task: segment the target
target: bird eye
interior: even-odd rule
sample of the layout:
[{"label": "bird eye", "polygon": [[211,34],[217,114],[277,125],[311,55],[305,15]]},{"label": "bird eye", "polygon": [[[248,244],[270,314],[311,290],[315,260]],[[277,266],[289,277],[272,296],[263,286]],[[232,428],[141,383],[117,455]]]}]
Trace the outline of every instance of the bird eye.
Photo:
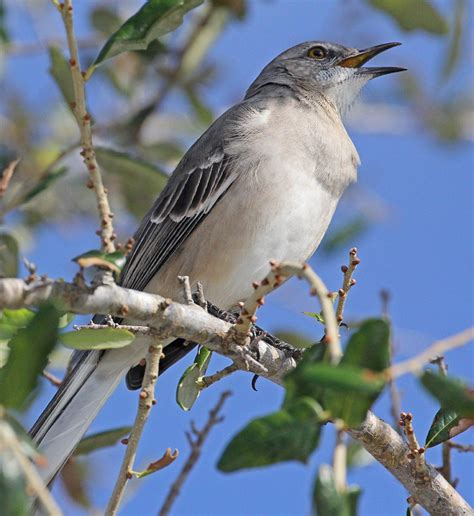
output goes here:
[{"label": "bird eye", "polygon": [[320,60],[325,58],[327,55],[327,51],[324,47],[320,46],[317,46],[310,48],[307,53],[307,56],[311,58],[318,59]]}]

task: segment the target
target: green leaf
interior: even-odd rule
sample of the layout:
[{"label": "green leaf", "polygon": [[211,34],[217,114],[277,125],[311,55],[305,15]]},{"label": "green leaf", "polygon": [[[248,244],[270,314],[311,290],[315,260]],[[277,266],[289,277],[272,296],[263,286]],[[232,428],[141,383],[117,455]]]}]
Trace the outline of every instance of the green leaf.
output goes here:
[{"label": "green leaf", "polygon": [[[76,503],[85,508],[85,509],[91,509],[92,505],[89,495],[87,491],[88,465],[85,461],[80,461],[68,460],[60,472],[60,476],[62,487],[69,497]],[[92,512],[92,510],[88,510],[88,514]]]},{"label": "green leaf", "polygon": [[84,350],[97,349],[113,349],[125,347],[133,342],[135,338],[134,334],[127,330],[118,328],[102,328],[98,329],[84,328],[77,331],[63,333],[59,335],[59,340],[67,347],[74,349]]},{"label": "green leaf", "polygon": [[144,152],[149,156],[157,160],[167,162],[174,162],[179,161],[182,157],[184,153],[183,149],[178,143],[170,141],[161,141],[143,147]]},{"label": "green leaf", "polygon": [[93,9],[90,14],[90,20],[92,27],[98,31],[106,35],[118,30],[121,24],[121,20],[114,10],[108,7],[102,6]]},{"label": "green leaf", "polygon": [[289,410],[282,410],[252,421],[235,436],[227,446],[220,459],[217,466],[222,472],[231,472],[246,468],[255,468],[286,461],[294,460],[306,463],[310,455],[318,445],[321,428],[320,422],[321,408],[317,403],[309,398],[300,398]]},{"label": "green leaf", "polygon": [[347,516],[347,512],[345,512],[344,501],[343,497],[339,493],[336,488],[333,475],[332,467],[326,464],[320,466],[317,476],[313,493],[313,504],[314,512],[319,515],[330,516]]},{"label": "green leaf", "polygon": [[421,377],[421,382],[425,389],[440,402],[441,407],[451,410],[456,411],[460,417],[474,419],[474,391],[471,389],[460,380],[438,374],[431,371],[426,371]]},{"label": "green leaf", "polygon": [[7,362],[9,351],[8,343],[13,336],[17,333],[19,329],[25,327],[31,320],[34,316],[34,312],[25,308],[24,309],[12,310],[6,309],[0,312],[0,369]]},{"label": "green leaf", "polygon": [[140,9],[140,10],[127,20],[108,40],[105,44],[94,62],[88,75],[98,66],[106,60],[119,54],[127,51],[144,50],[154,40],[174,30],[182,23],[184,15],[190,10],[200,5],[204,0],[148,0]]},{"label": "green leaf", "polygon": [[60,316],[58,327],[61,329],[66,327],[75,319],[76,315],[76,314],[71,313],[67,312]]},{"label": "green leaf", "polygon": [[191,87],[187,87],[185,91],[187,98],[190,104],[199,123],[206,127],[210,125],[214,120],[214,116],[211,109],[207,106],[205,104],[197,92]]},{"label": "green leaf", "polygon": [[26,327],[21,329],[14,335],[9,344],[10,352],[7,362],[0,372],[0,404],[17,409],[23,408],[38,382],[38,377],[47,365],[48,357],[55,345],[57,337],[59,316],[58,311],[51,305],[43,305]]},{"label": "green leaf", "polygon": [[[365,380],[372,384],[373,389],[372,393],[357,392],[357,388],[354,388],[354,392],[341,395],[340,389],[328,389],[325,394],[323,406],[330,411],[333,418],[340,418],[349,426],[353,427],[359,425],[364,419],[367,413],[384,388],[385,380],[381,374],[390,364],[390,328],[386,321],[381,319],[371,319],[364,322],[358,331],[351,336],[338,368],[353,367],[361,368],[362,374]],[[373,382],[369,381],[373,376]]]},{"label": "green leaf", "polygon": [[167,449],[162,457],[156,461],[150,463],[146,469],[142,471],[132,471],[132,474],[137,478],[142,478],[146,476],[150,475],[167,467],[174,462],[179,455],[177,448],[173,453],[169,447]]},{"label": "green leaf", "polygon": [[5,7],[3,1],[0,1],[0,41],[1,43],[5,43],[9,42],[9,36],[6,25],[6,15],[5,17],[6,12]]},{"label": "green leaf", "polygon": [[91,250],[73,258],[73,261],[77,262],[81,267],[86,268],[94,266],[110,270],[118,274],[125,263],[126,257],[124,253],[120,251],[116,251],[111,253],[105,253],[100,250]]},{"label": "green leaf", "polygon": [[25,195],[23,202],[24,203],[28,202],[51,186],[54,182],[65,174],[67,170],[67,167],[60,167],[59,169],[53,170],[41,178],[37,184]]},{"label": "green leaf", "polygon": [[406,31],[421,30],[438,35],[443,35],[447,33],[449,29],[448,25],[445,19],[433,5],[429,0],[368,0],[368,3],[393,18],[400,28]]},{"label": "green leaf", "polygon": [[63,97],[70,110],[75,99],[73,82],[71,73],[70,64],[64,56],[59,48],[52,46],[49,47],[50,68],[49,70],[50,74],[58,86]]},{"label": "green leaf", "polygon": [[30,437],[27,431],[12,415],[7,412],[5,412],[2,417],[3,417],[3,421],[9,425],[11,429],[15,434],[20,444],[20,447],[24,455],[33,461],[40,463],[42,458],[44,462],[44,460],[41,455],[38,451],[35,444]]},{"label": "green leaf", "polygon": [[454,3],[454,7],[453,26],[451,32],[451,37],[446,58],[442,68],[441,74],[444,79],[446,79],[450,77],[455,69],[460,59],[462,49],[463,31],[466,9],[466,0],[456,0]]},{"label": "green leaf", "polygon": [[15,238],[9,233],[2,232],[0,235],[0,277],[16,277],[18,274],[18,261],[19,247]]},{"label": "green leaf", "polygon": [[347,399],[352,399],[350,395],[352,392],[357,397],[361,395],[373,395],[379,393],[380,388],[384,386],[384,380],[380,375],[376,375],[371,371],[347,365],[334,366],[327,364],[314,364],[301,373],[299,380],[301,384],[306,386],[308,393],[313,391],[319,392],[318,388],[321,387],[335,391],[337,397],[344,398],[344,393],[348,393]]},{"label": "green leaf", "polygon": [[361,493],[362,495],[362,489],[356,485],[352,485],[347,487],[345,494],[346,503],[348,507],[349,516],[357,516],[359,511],[358,510],[358,503]]},{"label": "green leaf", "polygon": [[79,443],[74,453],[75,456],[89,454],[97,450],[115,445],[120,439],[129,434],[131,430],[131,426],[126,426],[92,434],[82,439]]},{"label": "green leaf", "polygon": [[20,328],[23,328],[28,325],[34,317],[35,312],[25,308],[16,310],[4,309],[0,314],[0,338],[5,339],[9,339],[15,335]]},{"label": "green leaf", "polygon": [[96,154],[99,165],[109,173],[115,175],[120,183],[121,189],[121,193],[124,199],[128,210],[138,218],[141,218],[149,205],[151,205],[156,197],[162,190],[166,184],[169,177],[164,171],[153,165],[147,162],[122,152],[102,147],[96,148]]},{"label": "green leaf", "polygon": [[376,372],[383,372],[386,368],[390,366],[390,328],[388,323],[383,319],[373,318],[375,319],[368,319],[362,323],[358,331],[352,335],[345,349],[341,364],[361,367]]},{"label": "green leaf", "polygon": [[[284,379],[287,390],[284,406],[291,405],[297,396],[309,396],[321,403],[325,410],[330,411],[331,417],[343,419],[348,426],[356,426],[364,419],[367,412],[383,389],[385,384],[385,379],[381,373],[389,366],[389,328],[386,322],[380,319],[372,319],[364,322],[356,333],[350,339],[343,357],[338,366],[316,361],[306,354],[300,364]],[[324,358],[325,346],[321,345],[312,352],[317,354],[317,358]]]},{"label": "green leaf", "polygon": [[449,439],[450,435],[449,431],[454,427],[456,427],[460,419],[456,411],[448,409],[441,408],[436,414],[427,435],[425,442],[425,447],[428,448],[435,446]]},{"label": "green leaf", "polygon": [[199,396],[201,389],[198,383],[199,379],[205,374],[212,354],[212,352],[205,347],[201,347],[196,356],[194,363],[192,364],[185,370],[178,383],[176,393],[176,400],[178,404],[183,410],[188,411],[190,410]]},{"label": "green leaf", "polygon": [[[26,516],[30,513],[29,508],[29,500],[26,494],[26,488],[22,470],[15,457],[8,448],[1,451],[0,456],[0,514],[5,515]],[[5,420],[0,420],[0,434],[3,435],[8,432],[13,433],[13,430]]]},{"label": "green leaf", "polygon": [[310,312],[303,312],[303,314],[308,316],[314,319],[316,319],[316,321],[324,325],[324,319],[322,313]]},{"label": "green leaf", "polygon": [[313,512],[319,516],[357,516],[357,505],[361,490],[359,486],[348,486],[346,490],[342,493],[337,490],[334,479],[333,470],[331,466],[323,463],[319,469],[313,491]]},{"label": "green leaf", "polygon": [[305,351],[302,360],[298,363],[297,368],[285,377],[285,396],[283,408],[288,408],[298,397],[307,396],[314,398],[318,403],[321,403],[324,389],[305,381],[301,381],[302,376],[316,363],[327,363],[329,358],[328,353],[328,349],[326,345],[322,343],[315,343]]}]

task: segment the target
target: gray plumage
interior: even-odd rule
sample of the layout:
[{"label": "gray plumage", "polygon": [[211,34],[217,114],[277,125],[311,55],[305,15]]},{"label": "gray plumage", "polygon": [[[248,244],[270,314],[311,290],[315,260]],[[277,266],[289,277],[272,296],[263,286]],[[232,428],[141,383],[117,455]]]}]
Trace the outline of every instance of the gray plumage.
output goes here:
[{"label": "gray plumage", "polygon": [[[307,42],[285,51],[266,66],[248,90],[244,100],[219,117],[187,152],[136,232],[134,247],[122,272],[120,283],[125,287],[157,293],[177,299],[181,293],[177,275],[188,275],[192,282],[201,281],[208,300],[229,311],[252,293],[251,282],[265,277],[271,259],[304,262],[313,254],[327,229],[339,199],[347,186],[355,180],[359,157],[342,123],[342,116],[367,81],[373,77],[401,70],[393,68],[366,68],[361,66],[370,58],[395,44],[383,45],[362,51],[324,42]],[[32,434],[48,458],[48,467],[43,476],[49,481],[64,464],[102,405],[128,369],[145,356],[147,349],[138,337],[129,348],[82,354],[61,388],[35,424]]]}]

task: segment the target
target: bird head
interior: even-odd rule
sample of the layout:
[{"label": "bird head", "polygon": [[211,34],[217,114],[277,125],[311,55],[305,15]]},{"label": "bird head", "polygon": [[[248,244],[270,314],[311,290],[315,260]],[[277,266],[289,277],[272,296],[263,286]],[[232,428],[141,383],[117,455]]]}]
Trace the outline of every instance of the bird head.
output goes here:
[{"label": "bird head", "polygon": [[398,67],[368,67],[364,66],[367,62],[382,52],[400,44],[395,42],[378,45],[361,50],[327,42],[312,41],[300,44],[289,49],[279,55],[266,66],[260,75],[254,82],[247,92],[247,98],[265,89],[268,93],[268,86],[283,89],[287,89],[294,94],[301,94],[305,96],[323,96],[337,109],[340,114],[344,113],[353,102],[364,85],[370,80],[376,77],[406,70]]}]

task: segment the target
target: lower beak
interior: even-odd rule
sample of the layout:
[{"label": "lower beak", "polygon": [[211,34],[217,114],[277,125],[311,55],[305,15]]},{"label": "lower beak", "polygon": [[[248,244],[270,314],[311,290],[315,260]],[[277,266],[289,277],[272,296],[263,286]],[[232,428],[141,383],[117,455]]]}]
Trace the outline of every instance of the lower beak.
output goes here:
[{"label": "lower beak", "polygon": [[405,68],[395,67],[362,67],[364,64],[377,55],[389,49],[399,45],[402,43],[394,42],[374,46],[367,49],[357,51],[356,53],[344,58],[336,64],[339,66],[350,68],[356,68],[360,70],[359,73],[371,75],[373,77],[404,71],[406,70]]}]

